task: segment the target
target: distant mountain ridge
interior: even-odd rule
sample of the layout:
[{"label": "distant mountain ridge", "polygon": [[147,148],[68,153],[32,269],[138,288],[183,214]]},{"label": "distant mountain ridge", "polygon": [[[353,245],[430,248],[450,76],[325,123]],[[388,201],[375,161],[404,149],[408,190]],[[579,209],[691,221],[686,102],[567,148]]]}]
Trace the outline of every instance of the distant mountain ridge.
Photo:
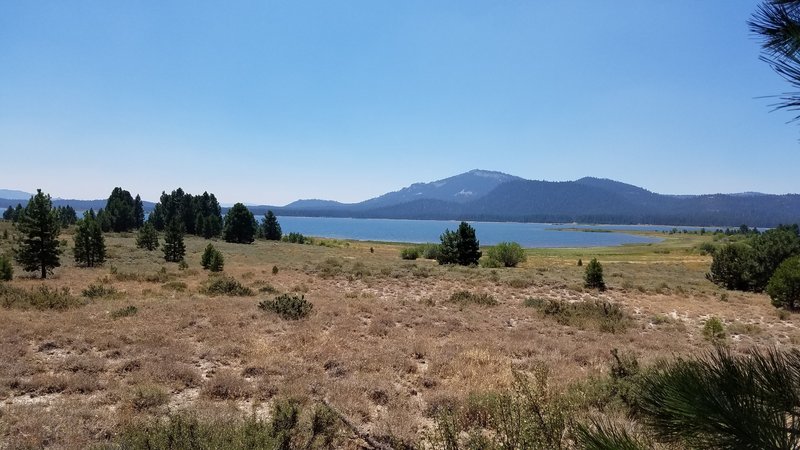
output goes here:
[{"label": "distant mountain ridge", "polygon": [[[535,222],[568,222],[618,224],[658,224],[692,226],[737,226],[741,224],[760,227],[773,227],[779,224],[800,223],[800,194],[775,195],[752,192],[702,195],[668,195],[655,193],[636,186],[612,180],[592,177],[560,182],[529,180],[503,173],[476,169],[465,173],[427,183],[415,183],[405,188],[357,203],[346,203],[317,199],[299,200],[283,206],[247,206],[255,215],[263,215],[269,208],[278,215],[291,216],[500,221]],[[69,205],[78,210],[105,207],[105,200],[66,200],[56,199],[54,205]],[[0,208],[18,204],[19,200],[0,199]],[[152,210],[153,202],[143,202],[146,210]]]},{"label": "distant mountain ridge", "polygon": [[[63,206],[70,206],[77,211],[86,211],[90,209],[97,211],[101,208],[106,208],[107,199],[87,200],[70,199],[52,198],[51,200],[54,207]],[[18,204],[26,205],[31,196],[29,196],[22,199],[10,199],[0,197],[0,207],[4,210],[10,206],[14,207]],[[153,202],[143,201],[143,207],[145,211],[151,211],[156,203]]]},{"label": "distant mountain ridge", "polygon": [[503,173],[476,169],[459,175],[427,183],[415,183],[405,188],[357,203],[346,204],[328,200],[299,200],[283,207],[265,206],[250,207],[254,212],[260,214],[270,209],[281,215],[411,219],[470,220],[537,222],[568,222],[626,224],[662,224],[692,226],[737,226],[741,224],[764,227],[800,222],[800,194],[773,195],[751,192],[728,194],[694,195],[670,195],[660,194],[629,184],[602,178],[586,177],[573,181],[558,182],[529,180]]},{"label": "distant mountain ridge", "polygon": [[33,194],[26,192],[18,190],[0,189],[0,198],[4,199],[17,200],[29,200]]}]

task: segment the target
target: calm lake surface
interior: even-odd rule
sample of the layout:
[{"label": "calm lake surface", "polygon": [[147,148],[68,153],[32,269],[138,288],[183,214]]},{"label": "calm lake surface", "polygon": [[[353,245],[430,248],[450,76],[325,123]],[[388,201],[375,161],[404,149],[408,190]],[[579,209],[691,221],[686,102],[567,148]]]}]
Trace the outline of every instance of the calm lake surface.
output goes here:
[{"label": "calm lake surface", "polygon": [[[627,225],[590,225],[486,222],[468,222],[476,229],[477,237],[482,245],[492,245],[505,241],[512,241],[529,248],[586,247],[612,246],[635,243],[658,243],[661,239],[620,233],[608,233],[565,230],[567,228],[625,231],[671,231],[673,226]],[[455,230],[459,226],[459,221],[412,220],[336,218],[279,216],[279,222],[284,233],[297,232],[310,236],[344,239],[417,243],[439,242],[439,238],[445,229]],[[677,227],[681,230],[694,228],[690,227]]]}]

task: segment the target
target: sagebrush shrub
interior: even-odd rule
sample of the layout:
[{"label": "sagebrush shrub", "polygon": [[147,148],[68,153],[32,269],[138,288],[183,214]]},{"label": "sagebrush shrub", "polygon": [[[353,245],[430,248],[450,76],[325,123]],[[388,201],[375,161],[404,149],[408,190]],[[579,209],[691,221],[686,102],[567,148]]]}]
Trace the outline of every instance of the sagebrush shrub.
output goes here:
[{"label": "sagebrush shrub", "polygon": [[250,296],[254,295],[252,289],[243,285],[237,280],[228,276],[214,276],[209,278],[203,290],[207,294],[213,296],[219,295],[240,296]]},{"label": "sagebrush shrub", "polygon": [[463,305],[472,304],[476,304],[486,306],[493,306],[498,304],[497,300],[491,295],[484,293],[477,294],[467,291],[457,291],[450,296],[449,301]]},{"label": "sagebrush shrub", "polygon": [[305,299],[303,295],[298,296],[296,295],[283,294],[274,298],[273,300],[265,300],[259,303],[258,307],[264,310],[274,312],[284,319],[293,320],[297,320],[305,317],[310,314],[313,308],[313,304]]}]

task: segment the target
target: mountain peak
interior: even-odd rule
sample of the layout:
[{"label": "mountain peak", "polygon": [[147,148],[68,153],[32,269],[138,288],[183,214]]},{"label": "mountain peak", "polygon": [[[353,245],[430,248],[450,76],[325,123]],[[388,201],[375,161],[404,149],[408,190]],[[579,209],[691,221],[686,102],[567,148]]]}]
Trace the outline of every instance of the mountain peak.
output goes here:
[{"label": "mountain peak", "polygon": [[478,169],[474,169],[467,172],[446,178],[426,183],[414,183],[397,191],[391,192],[358,204],[362,208],[373,208],[405,203],[418,200],[435,200],[453,202],[461,204],[482,198],[499,185],[509,181],[520,180],[522,178],[500,172]]},{"label": "mountain peak", "polygon": [[461,175],[474,175],[480,177],[500,179],[505,180],[518,179],[518,177],[501,172],[497,171],[493,171],[480,169],[473,169]]}]

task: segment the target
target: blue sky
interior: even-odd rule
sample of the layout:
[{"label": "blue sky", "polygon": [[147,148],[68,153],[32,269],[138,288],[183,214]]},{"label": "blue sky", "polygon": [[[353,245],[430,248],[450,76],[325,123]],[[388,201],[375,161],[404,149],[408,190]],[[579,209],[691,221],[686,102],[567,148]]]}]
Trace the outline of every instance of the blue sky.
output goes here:
[{"label": "blue sky", "polygon": [[745,23],[759,2],[734,0],[606,1],[326,1],[216,2],[7,1],[0,4],[0,188],[46,191],[64,198],[103,198],[117,185],[150,199],[179,186],[192,193],[213,192],[224,202],[283,204],[302,197],[358,201],[420,181],[431,181],[476,168],[497,170],[532,179],[567,180],[593,175],[632,183],[657,192],[678,194],[751,191],[778,193],[799,192],[800,125],[785,123],[793,117],[789,112],[770,112],[771,96],[787,91],[788,86],[759,59],[759,45]]}]

